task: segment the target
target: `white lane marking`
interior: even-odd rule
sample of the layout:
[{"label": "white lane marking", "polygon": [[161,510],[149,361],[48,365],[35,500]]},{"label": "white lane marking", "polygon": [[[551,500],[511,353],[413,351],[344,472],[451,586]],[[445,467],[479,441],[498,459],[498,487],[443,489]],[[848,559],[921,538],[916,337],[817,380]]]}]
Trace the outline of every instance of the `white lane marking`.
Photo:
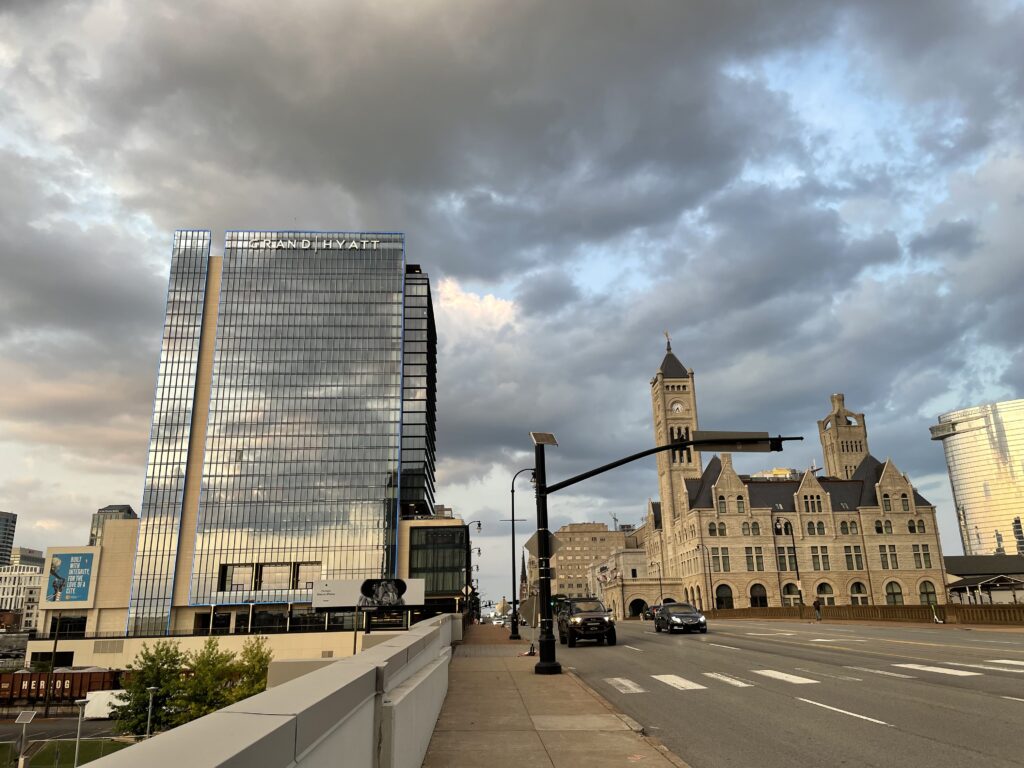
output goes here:
[{"label": "white lane marking", "polygon": [[834,679],[837,679],[849,681],[862,681],[861,678],[843,675],[835,675],[810,669],[797,667],[796,670],[801,671]]},{"label": "white lane marking", "polygon": [[703,690],[707,687],[675,675],[652,675],[653,678],[670,686],[682,690]]},{"label": "white lane marking", "polygon": [[1012,660],[1001,659],[997,660],[985,660],[990,663],[1006,664],[1024,666],[1024,661],[1016,660]]},{"label": "white lane marking", "polygon": [[705,673],[703,675],[710,678],[715,679],[730,685],[737,687],[753,687],[753,685],[735,678],[719,673]]},{"label": "white lane marking", "polygon": [[1024,674],[1024,668],[1017,668],[1003,667],[980,664],[975,664],[955,662],[941,662],[944,664],[955,666],[995,671]]},{"label": "white lane marking", "polygon": [[914,676],[882,670],[853,666],[844,665],[844,668],[886,676],[907,679],[915,679]]},{"label": "white lane marking", "polygon": [[844,638],[826,639],[818,638],[816,639],[810,639],[809,642],[821,642],[825,643],[834,642],[866,642],[866,640],[850,638]]},{"label": "white lane marking", "polygon": [[794,675],[770,669],[755,670],[750,671],[763,676],[795,684],[818,684],[820,681]]},{"label": "white lane marking", "polygon": [[791,636],[796,633],[790,632],[771,632],[767,633],[747,632],[746,634],[750,636]]},{"label": "white lane marking", "polygon": [[893,664],[894,667],[904,668],[953,676],[980,676],[981,673],[962,670],[955,670],[946,668],[923,665],[915,664]]},{"label": "white lane marking", "polygon": [[631,680],[624,678],[605,678],[603,681],[615,688],[621,693],[627,694],[638,693],[646,693],[647,691]]},{"label": "white lane marking", "polygon": [[867,716],[844,710],[821,703],[803,698],[797,697],[798,700],[833,711],[874,723],[889,727],[894,727],[890,724]]},{"label": "white lane marking", "polygon": [[718,643],[709,642],[708,644],[718,647],[733,650],[740,650],[737,648],[732,646],[720,644]]},{"label": "white lane marking", "polygon": [[624,647],[638,652],[644,652],[640,649],[629,645],[624,645]]},{"label": "white lane marking", "polygon": [[1001,697],[1005,699],[1017,701],[1024,702],[1024,698],[1020,698],[1009,696],[1003,696]]}]

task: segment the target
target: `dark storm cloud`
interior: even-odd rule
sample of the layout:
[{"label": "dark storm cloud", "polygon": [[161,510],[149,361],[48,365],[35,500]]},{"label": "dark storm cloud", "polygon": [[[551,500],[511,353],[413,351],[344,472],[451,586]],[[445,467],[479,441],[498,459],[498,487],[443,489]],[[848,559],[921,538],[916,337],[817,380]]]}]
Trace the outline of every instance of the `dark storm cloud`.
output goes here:
[{"label": "dark storm cloud", "polygon": [[958,220],[941,222],[930,230],[913,238],[910,243],[910,250],[916,255],[948,254],[955,255],[967,255],[976,249],[979,244],[976,225],[968,221]]}]

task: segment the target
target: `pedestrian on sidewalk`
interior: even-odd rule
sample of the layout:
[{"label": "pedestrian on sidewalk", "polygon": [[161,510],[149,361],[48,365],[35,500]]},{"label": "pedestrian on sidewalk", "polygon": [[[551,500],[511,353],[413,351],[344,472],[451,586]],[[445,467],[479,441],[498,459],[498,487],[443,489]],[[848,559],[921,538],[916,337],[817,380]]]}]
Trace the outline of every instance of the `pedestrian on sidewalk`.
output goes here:
[{"label": "pedestrian on sidewalk", "polygon": [[815,612],[816,621],[820,622],[822,618],[821,607],[822,609],[822,604],[820,599],[816,598],[812,604]]}]

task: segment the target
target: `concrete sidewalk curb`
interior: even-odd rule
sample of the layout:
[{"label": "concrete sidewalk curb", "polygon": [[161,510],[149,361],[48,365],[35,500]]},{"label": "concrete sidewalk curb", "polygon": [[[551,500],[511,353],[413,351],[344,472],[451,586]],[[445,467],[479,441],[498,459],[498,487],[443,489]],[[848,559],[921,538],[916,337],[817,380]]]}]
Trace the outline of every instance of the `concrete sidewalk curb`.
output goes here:
[{"label": "concrete sidewalk curb", "polygon": [[617,717],[628,726],[630,730],[638,734],[645,742],[678,768],[693,768],[673,752],[658,739],[647,734],[643,726],[631,717],[620,712],[604,697],[589,685],[577,674],[570,670],[563,668],[563,673],[573,677],[577,684],[612,714]]}]

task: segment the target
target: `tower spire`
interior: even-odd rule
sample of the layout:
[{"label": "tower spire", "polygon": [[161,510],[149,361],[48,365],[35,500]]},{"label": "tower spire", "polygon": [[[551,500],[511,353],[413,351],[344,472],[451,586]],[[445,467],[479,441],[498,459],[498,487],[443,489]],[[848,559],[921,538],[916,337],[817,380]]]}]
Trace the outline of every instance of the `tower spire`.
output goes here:
[{"label": "tower spire", "polygon": [[666,350],[667,352],[671,352],[671,343],[670,336],[667,330],[663,332],[666,338]]}]

